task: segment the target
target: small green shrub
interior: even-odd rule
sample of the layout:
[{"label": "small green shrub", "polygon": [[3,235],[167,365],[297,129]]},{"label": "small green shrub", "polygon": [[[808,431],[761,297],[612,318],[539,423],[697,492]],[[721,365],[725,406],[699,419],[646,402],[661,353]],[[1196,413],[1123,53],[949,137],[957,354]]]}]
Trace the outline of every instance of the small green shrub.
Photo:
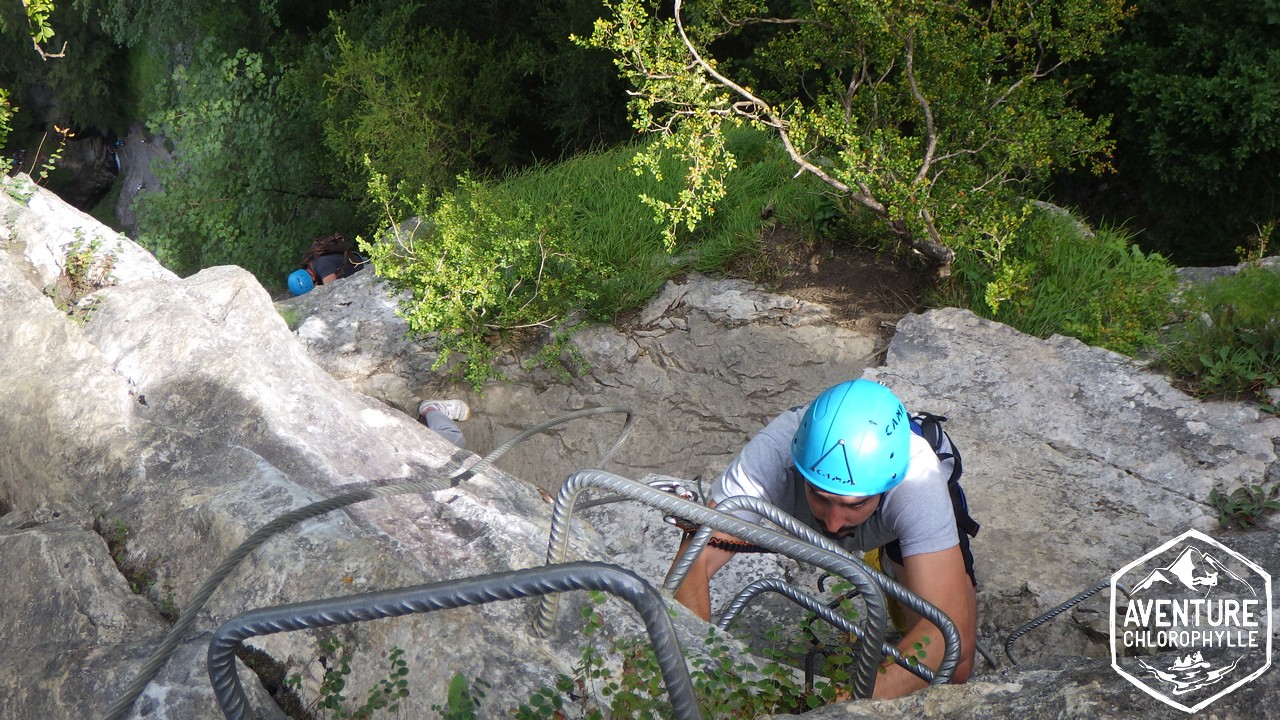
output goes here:
[{"label": "small green shrub", "polygon": [[[54,125],[55,145],[51,145],[47,155],[37,171],[36,184],[47,183],[51,172],[55,170],[62,157],[68,139],[75,136],[70,129]],[[47,130],[42,136],[35,154],[36,162],[40,159],[41,153],[44,149],[46,142],[50,141],[49,134]]]},{"label": "small green shrub", "polygon": [[[9,91],[0,87],[0,148],[5,147],[11,128],[11,122],[14,114],[18,109],[11,104],[9,98]],[[8,155],[0,156],[0,177],[8,174],[12,168],[12,160]]]},{"label": "small green shrub", "polygon": [[[316,700],[307,709],[309,716],[317,719],[330,718],[341,720],[368,720],[381,711],[392,713],[398,712],[400,700],[409,695],[407,662],[403,659],[404,651],[400,648],[393,648],[385,654],[389,667],[384,678],[368,689],[365,702],[354,709],[347,709],[351,699],[346,694],[348,678],[351,674],[352,649],[335,635],[320,640],[318,661],[325,670]],[[285,686],[296,693],[301,687],[302,681],[300,674],[294,674],[285,680]]]},{"label": "small green shrub", "polygon": [[92,314],[95,303],[80,303],[83,298],[94,291],[114,284],[113,272],[115,260],[114,253],[101,253],[102,240],[96,237],[88,240],[78,237],[67,249],[62,273],[46,291],[57,307],[77,322],[87,322]]},{"label": "small green shrub", "polygon": [[1160,355],[1159,362],[1172,375],[1185,381],[1196,395],[1236,397],[1259,394],[1269,388],[1280,387],[1280,272],[1259,267],[1248,267],[1237,274],[1217,279],[1189,291],[1184,299],[1187,319],[1173,330]]},{"label": "small green shrub", "polygon": [[465,675],[457,673],[451,679],[448,689],[447,700],[444,705],[433,705],[431,709],[439,713],[442,720],[473,720],[478,717],[482,701],[489,684],[482,679],[477,678],[474,682],[469,682]]},{"label": "small green shrub", "polygon": [[[554,337],[532,361],[569,373],[579,360],[566,343],[575,326],[564,324],[574,311],[585,311],[592,319],[609,320],[650,300],[668,279],[689,269],[718,270],[740,255],[759,252],[760,230],[776,216],[785,219],[822,211],[823,200],[810,183],[793,180],[781,151],[745,130],[739,138],[746,148],[741,172],[731,178],[725,211],[702,223],[697,233],[681,237],[673,255],[665,244],[662,228],[637,196],[675,197],[680,164],[668,157],[671,181],[665,183],[627,168],[632,148],[586,154],[488,183],[463,178],[456,191],[436,198],[425,190],[411,196],[371,168],[370,197],[382,208],[387,225],[378,234],[384,240],[363,243],[377,273],[410,297],[400,309],[415,336],[435,339],[441,351],[437,368],[461,358],[451,369],[475,387],[499,375],[492,362],[500,350],[521,345],[536,333],[553,332]],[[415,233],[389,230],[404,217],[423,218]]]},{"label": "small green shrub", "polygon": [[[847,686],[850,660],[847,654],[833,653],[822,668],[823,678],[808,688],[794,664],[810,645],[784,638],[780,627],[766,633],[769,644],[760,651],[764,662],[760,664],[735,654],[722,631],[709,627],[704,643],[704,654],[691,660],[690,676],[699,702],[709,718],[755,718],[787,713],[799,713],[849,697]],[[582,659],[573,676],[561,675],[553,687],[544,687],[513,712],[517,720],[532,720],[550,717],[587,719],[620,718],[662,720],[673,715],[656,657],[650,645],[638,639],[611,642],[609,652],[621,658],[621,672],[615,672],[605,663],[606,655],[592,646],[584,647]],[[595,604],[581,608],[585,635],[597,633],[602,624],[597,606],[604,600],[597,592],[592,594]],[[923,659],[925,641],[917,650],[917,657]],[[844,609],[856,615],[851,604]]]},{"label": "small green shrub", "polygon": [[1218,487],[1211,490],[1209,500],[1218,513],[1219,524],[1224,529],[1231,529],[1234,525],[1244,529],[1254,524],[1267,512],[1280,510],[1280,485],[1273,485],[1269,488],[1256,484],[1238,488],[1229,493],[1223,493]]},{"label": "small green shrub", "polygon": [[285,322],[290,331],[296,331],[302,323],[304,319],[300,310],[295,307],[285,307],[277,306],[277,312]]},{"label": "small green shrub", "polygon": [[400,309],[412,333],[422,338],[435,334],[440,353],[436,368],[445,366],[455,352],[463,356],[461,375],[475,388],[499,374],[493,364],[498,346],[531,329],[555,327],[571,310],[589,305],[596,295],[589,279],[601,275],[592,260],[567,245],[563,215],[554,208],[538,208],[489,186],[463,178],[458,192],[443,199],[430,217],[430,232],[414,238],[400,237],[377,243],[362,243],[377,272],[396,289],[411,293]]},{"label": "small green shrub", "polygon": [[35,195],[37,186],[27,175],[19,175],[6,177],[2,180],[6,194],[18,202],[25,204]]},{"label": "small green shrub", "polygon": [[951,300],[980,314],[1041,338],[1059,334],[1075,337],[1086,343],[1130,355],[1154,344],[1171,311],[1170,300],[1175,284],[1174,269],[1161,255],[1143,253],[1122,229],[1108,228],[1091,234],[1083,230],[1070,216],[1043,210],[1032,216],[1020,229],[1011,250],[996,269],[965,253],[957,257]]}]

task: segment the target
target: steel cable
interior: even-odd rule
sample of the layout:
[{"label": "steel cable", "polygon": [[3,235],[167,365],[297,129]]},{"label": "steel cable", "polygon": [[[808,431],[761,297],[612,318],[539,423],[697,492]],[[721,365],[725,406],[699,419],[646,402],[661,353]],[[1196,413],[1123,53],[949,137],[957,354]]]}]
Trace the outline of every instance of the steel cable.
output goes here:
[{"label": "steel cable", "polygon": [[565,414],[538,424],[512,438],[468,468],[449,479],[437,482],[427,481],[413,481],[392,485],[360,489],[315,502],[282,514],[254,532],[223,560],[195,594],[159,645],[104,716],[104,720],[121,720],[145,688],[155,677],[193,624],[199,612],[219,586],[246,557],[273,536],[301,522],[353,504],[376,498],[411,493],[425,494],[453,487],[479,473],[512,448],[530,437],[553,427],[576,419],[603,414],[624,413],[627,417],[616,441],[598,463],[603,465],[616,451],[629,432],[633,422],[633,413],[629,408],[617,406],[588,408]]},{"label": "steel cable", "polygon": [[[1017,666],[1018,662],[1012,652],[1013,644],[1018,638],[1052,619],[1111,585],[1111,581],[1109,578],[1099,582],[1088,589],[1076,595],[1018,628],[1007,636],[1004,647],[1006,654],[1012,664]],[[1116,582],[1116,588],[1129,597],[1131,591],[1124,585]]]}]

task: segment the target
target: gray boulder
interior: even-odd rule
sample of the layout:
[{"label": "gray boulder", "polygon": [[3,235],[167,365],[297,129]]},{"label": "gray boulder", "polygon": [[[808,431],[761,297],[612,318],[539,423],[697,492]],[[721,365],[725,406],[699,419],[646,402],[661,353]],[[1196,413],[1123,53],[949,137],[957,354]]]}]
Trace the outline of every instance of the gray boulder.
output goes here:
[{"label": "gray boulder", "polygon": [[[28,238],[21,229],[64,227],[65,206],[38,189],[27,201],[0,193],[0,209],[9,219],[0,276],[0,331],[6,350],[0,358],[6,412],[0,423],[0,511],[17,547],[31,547],[36,529],[56,521],[79,529],[80,542],[91,527],[124,527],[129,540],[117,557],[122,566],[147,569],[148,578],[132,584],[156,606],[185,607],[218,563],[254,531],[286,512],[357,487],[385,486],[410,480],[444,483],[476,457],[449,445],[399,410],[347,390],[307,357],[257,282],[240,268],[212,268],[185,279],[125,267],[123,252],[115,257],[119,282],[92,293],[88,316],[69,317],[43,293],[50,277],[36,261],[50,243],[45,235]],[[534,487],[491,468],[457,488],[371,500],[287,529],[248,556],[212,596],[179,649],[133,708],[134,716],[218,717],[198,647],[221,622],[248,609],[538,566],[544,559],[549,527],[549,505]],[[340,636],[362,658],[349,681],[358,696],[384,672],[373,660],[396,646],[405,649],[421,689],[404,706],[410,715],[426,715],[455,675],[505,679],[489,693],[495,707],[511,707],[579,661],[580,622],[571,606],[549,641],[529,633],[533,601],[500,603],[403,620],[348,626]],[[134,632],[77,632],[86,602],[5,604],[7,639],[25,649],[22,668],[57,668],[46,681],[82,692],[34,694],[22,689],[32,678],[24,671],[0,704],[32,708],[31,717],[82,718],[101,714],[139,670],[158,628],[139,619],[112,621],[140,628]],[[314,697],[321,676],[316,633],[273,635],[251,644],[304,681],[304,693]],[[118,591],[128,584],[119,574],[99,592],[89,584],[78,592],[143,613]],[[575,533],[574,553],[600,557],[599,539],[585,528]],[[605,636],[639,628],[633,615],[609,612]],[[56,639],[75,632],[81,651],[68,654]],[[54,576],[36,587],[58,593],[68,582]],[[16,565],[17,578],[45,577],[27,565]]]},{"label": "gray boulder", "polygon": [[[965,486],[976,518],[981,638],[997,661],[964,686],[933,688],[897,701],[848,703],[818,710],[813,717],[1172,717],[1172,712],[1122,679],[1108,666],[1105,592],[1021,637],[1015,667],[999,653],[1008,633],[1189,527],[1210,532],[1275,575],[1278,570],[1275,516],[1250,533],[1223,533],[1207,500],[1210,489],[1280,481],[1280,420],[1238,403],[1199,403],[1128,359],[1063,338],[1038,340],[955,309],[902,317],[882,365],[878,338],[837,322],[826,308],[735,282],[693,276],[673,283],[628,325],[586,329],[573,342],[590,368],[573,378],[507,364],[508,382],[491,384],[480,394],[450,384],[435,370],[431,342],[408,342],[383,285],[368,271],[276,306],[251,276],[236,268],[213,268],[179,280],[127,239],[108,232],[38,188],[0,193],[0,331],[6,412],[0,422],[0,555],[6,592],[0,628],[18,652],[4,660],[0,705],[22,717],[77,718],[101,716],[167,631],[166,615],[188,603],[217,564],[253,532],[286,512],[350,490],[429,480],[443,489],[365,501],[283,531],[247,557],[213,595],[130,717],[219,718],[205,672],[203,650],[216,626],[248,609],[540,566],[546,557],[551,497],[570,473],[597,465],[626,477],[713,478],[742,443],[780,409],[807,401],[831,383],[865,375],[894,387],[911,408],[942,413],[965,456]],[[429,717],[455,673],[490,683],[484,712],[501,715],[580,661],[581,592],[567,595],[554,634],[544,641],[531,631],[536,602],[525,600],[347,626],[334,634],[355,652],[352,696],[386,676],[379,655],[405,648],[413,691],[402,713]],[[656,584],[662,580],[679,535],[654,511],[630,502],[584,509],[572,527],[570,557],[623,564]],[[445,490],[446,481],[478,458],[446,443],[414,420],[418,400],[444,396],[469,400],[468,447],[487,452],[534,425],[584,407],[627,406],[635,419],[625,443],[603,463],[624,424],[621,416],[572,421],[520,445],[473,478]],[[304,697],[314,698],[323,672],[316,631],[254,639],[255,669],[302,676]],[[69,314],[48,296],[64,274],[68,247],[95,236],[113,277]],[[817,574],[784,558],[737,559],[716,581],[717,607],[751,578],[775,574],[812,590]],[[1277,674],[1272,671],[1211,707],[1218,717],[1269,717]],[[641,631],[633,613],[610,600],[597,646]],[[749,628],[795,621],[785,603],[760,603],[745,615]],[[265,687],[242,667],[256,717],[278,717]],[[700,648],[705,626],[680,609],[674,615],[685,648]]]}]

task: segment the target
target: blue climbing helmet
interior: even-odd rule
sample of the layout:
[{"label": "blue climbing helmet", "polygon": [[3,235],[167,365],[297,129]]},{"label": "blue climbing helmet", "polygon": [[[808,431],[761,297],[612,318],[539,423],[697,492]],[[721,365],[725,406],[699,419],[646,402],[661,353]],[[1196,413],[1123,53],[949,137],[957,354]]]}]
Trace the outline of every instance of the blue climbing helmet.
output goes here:
[{"label": "blue climbing helmet", "polygon": [[314,281],[309,272],[305,269],[297,269],[288,276],[288,288],[293,296],[299,296],[308,292],[314,288]]},{"label": "blue climbing helmet", "polygon": [[889,491],[903,480],[908,468],[910,453],[910,420],[902,403],[886,386],[864,379],[841,383],[823,392],[808,407],[792,440],[792,458],[797,468],[811,484],[821,491],[837,495],[867,497]]}]

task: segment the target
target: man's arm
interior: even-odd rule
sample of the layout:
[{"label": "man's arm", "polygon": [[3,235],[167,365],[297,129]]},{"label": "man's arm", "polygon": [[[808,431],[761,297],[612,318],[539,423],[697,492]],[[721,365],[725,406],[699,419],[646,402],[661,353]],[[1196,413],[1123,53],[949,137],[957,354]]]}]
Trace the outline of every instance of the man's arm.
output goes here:
[{"label": "man's arm", "polygon": [[[710,600],[709,585],[711,577],[733,557],[734,553],[708,545],[693,563],[674,596],[677,601],[686,606],[705,621],[710,621]],[[677,558],[682,555],[692,538],[687,538],[682,542]],[[733,539],[729,536],[716,531],[711,537],[715,538]]]},{"label": "man's arm", "polygon": [[[957,683],[966,681],[972,672],[976,642],[976,597],[972,583],[965,569],[963,557],[959,545],[945,550],[906,557],[903,566],[898,569],[898,582],[939,609],[953,621],[960,636],[960,659],[951,681]],[[908,630],[898,646],[902,654],[909,657],[916,653],[912,645],[927,636],[931,643],[925,647],[926,655],[922,662],[935,670],[941,663],[944,645],[941,631],[931,623],[908,610]],[[873,693],[874,698],[900,697],[923,687],[927,684],[905,669],[890,662],[885,673],[879,675]]]}]

